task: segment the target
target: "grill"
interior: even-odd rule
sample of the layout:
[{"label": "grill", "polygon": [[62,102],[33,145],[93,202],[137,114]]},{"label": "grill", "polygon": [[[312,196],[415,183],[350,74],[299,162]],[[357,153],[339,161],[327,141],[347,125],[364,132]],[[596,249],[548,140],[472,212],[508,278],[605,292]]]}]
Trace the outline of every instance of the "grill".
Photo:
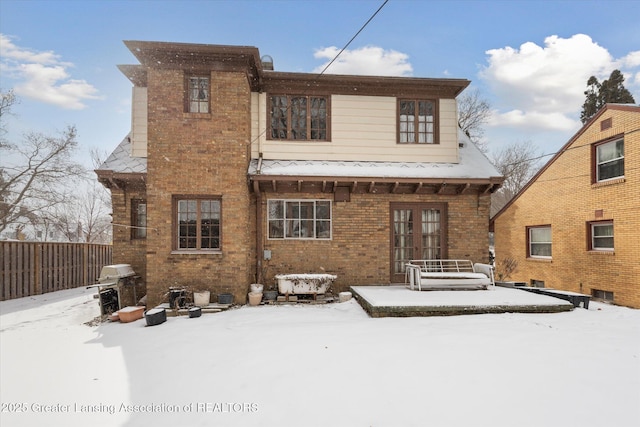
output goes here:
[{"label": "grill", "polygon": [[121,292],[124,287],[133,287],[134,299],[137,302],[136,287],[136,282],[139,277],[135,273],[130,264],[115,264],[104,266],[101,270],[100,277],[97,279],[98,283],[89,287],[98,287],[99,302],[102,315],[110,314],[119,310],[122,306]]}]

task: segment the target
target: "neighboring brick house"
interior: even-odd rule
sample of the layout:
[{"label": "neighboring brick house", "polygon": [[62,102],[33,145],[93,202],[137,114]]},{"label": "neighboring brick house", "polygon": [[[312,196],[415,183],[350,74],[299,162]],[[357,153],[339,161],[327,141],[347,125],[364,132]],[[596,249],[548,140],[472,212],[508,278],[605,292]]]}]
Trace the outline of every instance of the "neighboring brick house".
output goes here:
[{"label": "neighboring brick house", "polygon": [[250,283],[261,282],[267,288],[274,284],[273,275],[283,273],[327,272],[338,275],[333,291],[345,290],[352,285],[404,282],[404,262],[416,258],[464,258],[487,263],[490,194],[499,187],[503,179],[479,149],[458,129],[456,98],[470,84],[468,80],[324,75],[273,71],[272,62],[261,59],[257,48],[249,47],[129,41],[126,45],[141,63],[119,67],[134,85],[132,131],[97,172],[100,181],[112,191],[114,231],[114,263],[130,263],[145,279],[149,304],[157,304],[172,285],[234,294],[236,302],[245,302]]},{"label": "neighboring brick house", "polygon": [[495,234],[495,247],[498,274],[501,261],[509,257],[517,260],[517,269],[510,279],[534,285],[584,293],[625,306],[640,308],[640,106],[607,104],[550,160],[513,200],[494,216],[491,223]]}]

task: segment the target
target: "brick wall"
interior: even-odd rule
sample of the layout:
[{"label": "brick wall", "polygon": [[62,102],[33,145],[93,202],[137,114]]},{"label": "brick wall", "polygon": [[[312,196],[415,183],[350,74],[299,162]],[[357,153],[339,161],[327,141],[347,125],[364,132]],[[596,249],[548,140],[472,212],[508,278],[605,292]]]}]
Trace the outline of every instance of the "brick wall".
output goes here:
[{"label": "brick wall", "polygon": [[[495,243],[497,262],[509,256],[517,260],[518,268],[510,279],[529,283],[533,279],[544,281],[546,287],[561,289],[589,294],[595,289],[613,292],[615,303],[640,309],[640,217],[639,213],[640,175],[640,113],[610,109],[572,143],[570,149],[565,152],[505,211],[495,220]],[[591,144],[625,133],[625,179],[607,184],[591,184]],[[552,224],[552,260],[538,260],[526,257],[526,226]],[[587,221],[614,220],[615,252],[609,253],[587,250]],[[600,131],[600,121],[612,118],[612,128]]]},{"label": "brick wall", "polygon": [[[160,302],[170,286],[183,286],[193,290],[211,290],[213,299],[219,293],[232,292],[236,302],[243,303],[250,283],[255,279],[254,245],[255,221],[246,176],[248,165],[250,90],[245,73],[211,71],[211,114],[184,114],[183,86],[185,77],[181,70],[161,70],[149,69],[148,74],[148,169],[147,180],[148,226],[158,230],[149,233],[147,239],[147,274],[148,302],[152,306]],[[221,197],[222,227],[221,253],[213,254],[176,254],[172,247],[173,224],[172,199],[173,195],[204,195]]]},{"label": "brick wall", "polygon": [[[390,221],[390,203],[448,203],[448,258],[470,259],[476,262],[488,262],[488,240],[489,196],[485,195],[469,194],[453,196],[419,195],[368,194],[351,194],[351,202],[332,202],[332,217],[333,237],[331,241],[291,240],[269,240],[263,235],[264,249],[271,250],[272,260],[262,262],[266,287],[275,286],[273,275],[291,273],[330,273],[339,276],[333,287],[334,293],[346,290],[353,285],[389,284],[391,276]],[[277,194],[270,193],[263,196],[265,216],[267,199],[331,199],[331,194],[307,194],[303,193]],[[266,218],[263,230],[267,231]]]},{"label": "brick wall", "polygon": [[[112,264],[130,264],[136,273],[141,279],[136,290],[138,299],[146,293],[146,239],[131,239],[131,229],[125,226],[131,224],[131,203],[132,199],[144,199],[146,196],[143,190],[126,190],[111,188],[112,208],[112,218],[113,224],[118,224],[113,226],[113,247]],[[123,300],[123,305],[134,305],[136,302],[133,293],[128,288],[120,295]]]}]

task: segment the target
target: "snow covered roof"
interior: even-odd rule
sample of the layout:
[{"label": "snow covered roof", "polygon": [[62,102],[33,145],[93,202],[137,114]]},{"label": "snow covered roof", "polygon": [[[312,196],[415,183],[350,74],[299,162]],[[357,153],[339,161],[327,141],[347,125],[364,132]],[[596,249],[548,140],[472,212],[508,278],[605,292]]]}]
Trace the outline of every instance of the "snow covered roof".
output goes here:
[{"label": "snow covered roof", "polygon": [[261,163],[256,159],[251,160],[248,173],[253,176],[267,176],[331,177],[367,178],[452,179],[488,179],[500,177],[501,175],[484,154],[461,130],[458,137],[461,144],[459,151],[459,163],[398,162],[350,161],[300,160],[273,160],[263,159]]},{"label": "snow covered roof", "polygon": [[97,170],[111,171],[115,173],[146,173],[147,169],[147,158],[133,157],[130,155],[131,149],[131,144],[130,135],[127,135],[123,140]]}]

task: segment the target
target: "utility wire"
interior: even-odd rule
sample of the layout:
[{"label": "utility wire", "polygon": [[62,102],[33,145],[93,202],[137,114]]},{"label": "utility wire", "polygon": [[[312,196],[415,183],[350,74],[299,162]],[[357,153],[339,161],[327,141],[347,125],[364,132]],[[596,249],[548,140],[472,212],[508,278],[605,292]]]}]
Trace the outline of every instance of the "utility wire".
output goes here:
[{"label": "utility wire", "polygon": [[[371,16],[361,27],[356,33],[345,45],[333,58],[324,68],[317,76],[316,78],[320,78],[326,71],[338,58],[375,17],[382,9],[388,2],[390,0],[385,0],[382,4]],[[268,123],[263,131],[262,131],[250,142],[251,146],[255,142],[267,132]],[[285,111],[288,111],[290,109],[290,105],[287,105]]]},{"label": "utility wire", "polygon": [[340,51],[324,68],[319,74],[318,76],[322,76],[325,72],[337,59],[347,48],[353,41],[365,28],[382,9],[388,2],[390,0],[385,0],[383,3],[374,13],[364,24],[358,31]]}]

